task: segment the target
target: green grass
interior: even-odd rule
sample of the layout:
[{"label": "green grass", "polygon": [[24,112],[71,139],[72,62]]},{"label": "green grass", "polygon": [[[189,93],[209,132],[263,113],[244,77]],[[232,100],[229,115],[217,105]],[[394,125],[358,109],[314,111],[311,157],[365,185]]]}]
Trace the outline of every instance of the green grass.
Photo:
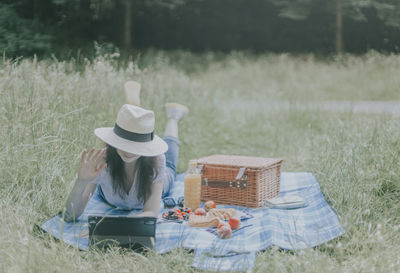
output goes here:
[{"label": "green grass", "polygon": [[93,134],[94,129],[101,126],[112,126],[119,108],[124,102],[122,85],[127,80],[133,79],[142,83],[142,100],[144,107],[154,109],[157,118],[156,133],[162,135],[166,121],[163,106],[166,101],[177,101],[188,106],[191,112],[180,124],[181,145],[179,170],[184,171],[189,159],[215,153],[238,154],[284,158],[283,171],[312,171],[318,178],[327,201],[334,207],[346,232],[343,236],[314,249],[290,252],[281,251],[273,247],[257,255],[254,272],[400,272],[400,180],[399,176],[400,136],[400,120],[399,116],[326,112],[307,110],[277,110],[266,107],[264,102],[283,101],[299,102],[321,100],[400,100],[398,71],[400,67],[400,56],[385,56],[372,53],[361,57],[348,56],[339,59],[319,60],[311,56],[268,55],[264,56],[249,56],[239,53],[223,56],[208,53],[200,56],[183,53],[152,52],[125,66],[118,66],[115,60],[100,57],[81,66],[73,61],[66,62],[21,60],[17,62],[3,61],[0,66],[0,169],[0,272],[197,272],[191,266],[192,254],[180,249],[164,255],[150,253],[145,256],[113,249],[107,252],[82,252],[47,237],[39,239],[32,231],[32,225],[43,222],[62,208],[76,175],[80,151],[91,146],[101,147],[102,143]]}]

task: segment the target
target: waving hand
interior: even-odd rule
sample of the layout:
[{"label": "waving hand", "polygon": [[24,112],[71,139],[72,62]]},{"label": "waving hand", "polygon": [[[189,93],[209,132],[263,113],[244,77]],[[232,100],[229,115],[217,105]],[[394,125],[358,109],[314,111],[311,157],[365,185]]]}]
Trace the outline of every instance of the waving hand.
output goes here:
[{"label": "waving hand", "polygon": [[78,174],[78,179],[82,181],[93,181],[98,175],[101,171],[106,166],[106,162],[104,161],[104,157],[106,150],[106,148],[101,149],[97,151],[93,148],[88,152],[85,150],[82,151],[81,157],[80,168]]}]

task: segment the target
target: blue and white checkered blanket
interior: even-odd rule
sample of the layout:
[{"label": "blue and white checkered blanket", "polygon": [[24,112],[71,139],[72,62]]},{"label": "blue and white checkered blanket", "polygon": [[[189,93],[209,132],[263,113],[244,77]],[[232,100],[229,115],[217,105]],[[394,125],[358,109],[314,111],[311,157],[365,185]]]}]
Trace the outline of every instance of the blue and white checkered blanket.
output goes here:
[{"label": "blue and white checkered blanket", "polygon": [[[221,239],[213,233],[203,228],[194,228],[184,224],[167,221],[159,221],[156,230],[156,251],[161,254],[179,247],[195,250],[195,256],[192,265],[197,268],[212,270],[230,270],[245,271],[254,267],[255,253],[274,245],[284,249],[292,250],[313,247],[333,239],[344,233],[337,216],[333,209],[328,205],[321,191],[318,181],[312,173],[306,172],[282,172],[280,192],[281,196],[289,194],[297,194],[307,201],[307,207],[296,209],[274,209],[264,208],[252,209],[240,207],[234,207],[255,217],[241,221],[243,228],[233,233],[229,239]],[[88,215],[133,215],[140,211],[125,211],[112,208],[104,203],[96,190],[85,210],[76,223],[64,223],[59,215],[52,218],[45,222],[41,227],[47,232],[69,244],[84,250],[88,250],[88,239],[78,236],[84,231],[88,229]],[[183,195],[183,174],[179,174],[169,196],[176,198]],[[231,206],[217,206],[221,207],[233,207]]]}]

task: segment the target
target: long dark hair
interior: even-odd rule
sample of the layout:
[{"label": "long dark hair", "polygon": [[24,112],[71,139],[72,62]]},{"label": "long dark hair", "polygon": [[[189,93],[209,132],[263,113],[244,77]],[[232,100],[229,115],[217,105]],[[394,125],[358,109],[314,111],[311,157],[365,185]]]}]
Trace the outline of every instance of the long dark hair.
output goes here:
[{"label": "long dark hair", "polygon": [[[157,171],[158,167],[158,162],[157,157],[148,157],[142,156],[137,159],[136,167],[138,180],[137,183],[132,185],[136,187],[137,197],[139,201],[145,203],[151,194],[151,186],[154,178],[158,175]],[[107,167],[109,168],[112,179],[112,186],[114,193],[118,193],[122,199],[126,196],[123,184],[127,179],[124,167],[124,162],[121,158],[117,152],[116,148],[106,144],[106,159]]]}]

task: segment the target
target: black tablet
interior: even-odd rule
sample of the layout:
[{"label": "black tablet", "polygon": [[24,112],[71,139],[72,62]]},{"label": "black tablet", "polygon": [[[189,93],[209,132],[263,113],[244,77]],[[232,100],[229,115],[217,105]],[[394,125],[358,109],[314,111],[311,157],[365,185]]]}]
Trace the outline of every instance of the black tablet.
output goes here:
[{"label": "black tablet", "polygon": [[88,216],[89,230],[89,247],[106,248],[110,246],[118,246],[128,248],[135,250],[155,249],[155,237],[157,217],[139,217],[117,216],[93,216]]}]

